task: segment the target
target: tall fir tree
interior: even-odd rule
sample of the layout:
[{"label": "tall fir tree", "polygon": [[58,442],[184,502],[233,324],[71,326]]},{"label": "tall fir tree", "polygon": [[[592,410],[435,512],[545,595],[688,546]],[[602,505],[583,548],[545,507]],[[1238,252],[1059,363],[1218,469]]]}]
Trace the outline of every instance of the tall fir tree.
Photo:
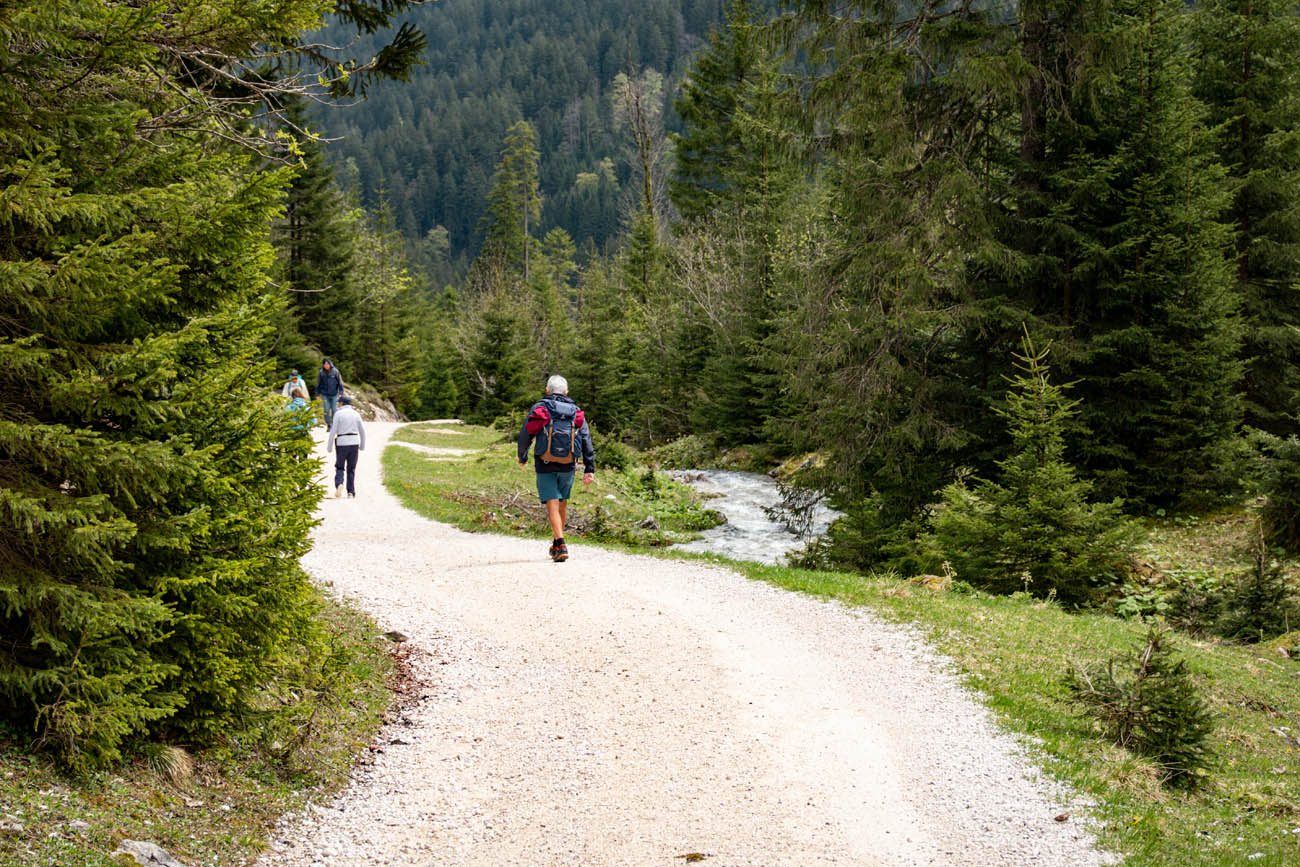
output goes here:
[{"label": "tall fir tree", "polygon": [[[358,311],[359,297],[352,279],[356,260],[356,207],[349,203],[336,184],[333,170],[325,159],[323,145],[309,136],[297,136],[295,143],[298,153],[293,181],[287,195],[284,218],[275,222],[274,238],[279,254],[279,282],[288,296],[298,332],[316,354],[354,359],[360,348]],[[284,346],[276,353],[290,365],[305,368],[316,364],[303,348]],[[307,125],[302,102],[294,100],[287,109],[287,120],[300,127]]]},{"label": "tall fir tree", "polygon": [[675,172],[669,183],[673,202],[687,223],[682,232],[696,232],[700,237],[685,240],[688,247],[704,244],[729,261],[712,270],[733,275],[725,282],[734,301],[727,321],[711,316],[710,355],[703,365],[693,404],[693,426],[714,433],[728,446],[753,441],[764,435],[765,417],[756,417],[752,408],[766,406],[775,383],[773,359],[766,345],[773,323],[773,255],[790,196],[804,177],[797,162],[781,147],[781,120],[777,111],[778,60],[745,0],[735,0],[728,6],[725,27],[712,33],[709,46],[696,60],[675,104],[685,129],[675,136]]},{"label": "tall fir tree", "polygon": [[1300,55],[1300,17],[1294,4],[1273,0],[1202,0],[1194,5],[1195,93],[1207,106],[1218,160],[1227,168],[1233,192],[1229,215],[1235,229],[1235,279],[1243,305],[1246,419],[1250,424],[1283,437],[1300,433],[1300,244],[1300,91],[1294,59]]},{"label": "tall fir tree", "polygon": [[400,411],[413,410],[417,407],[423,361],[420,344],[416,336],[416,299],[407,265],[405,246],[395,227],[381,190],[379,210],[372,218],[360,217],[357,228],[357,261],[353,275],[359,302],[357,316],[362,345],[352,365],[353,377],[372,385],[393,401]]},{"label": "tall fir tree", "polygon": [[526,284],[530,278],[530,258],[534,245],[531,233],[536,230],[541,211],[538,172],[538,155],[535,132],[530,124],[522,120],[513,124],[507,132],[488,198],[487,210],[481,223],[486,237],[478,260],[491,270],[520,275]]},{"label": "tall fir tree", "polygon": [[808,158],[822,161],[819,217],[801,227],[798,289],[766,344],[781,362],[795,412],[770,426],[791,444],[825,452],[824,483],[834,489],[858,529],[844,543],[852,552],[845,564],[867,568],[884,561],[886,547],[966,460],[974,439],[968,421],[982,410],[960,373],[957,339],[968,311],[964,268],[983,239],[978,220],[985,204],[975,171],[983,140],[993,135],[987,124],[989,89],[967,66],[995,36],[981,8],[966,5],[953,9],[874,2],[802,4],[777,26],[810,71],[792,90],[800,135]]},{"label": "tall fir tree", "polygon": [[[247,708],[277,662],[319,637],[310,583],[298,564],[316,500],[310,441],[266,394],[268,324],[279,303],[267,287],[273,254],[266,235],[288,177],[260,172],[217,146],[217,119],[193,114],[206,100],[168,51],[196,44],[179,20],[114,3],[43,2],[14,3],[1,12],[7,55],[0,96],[9,113],[0,143],[0,172],[9,197],[0,228],[0,451],[0,715],[76,764],[113,759],[129,736],[165,732],[199,743]],[[287,3],[274,21],[248,20],[221,1],[205,8],[200,49],[234,51],[318,25],[316,3]]]},{"label": "tall fir tree", "polygon": [[775,66],[764,46],[762,31],[753,18],[748,0],[730,0],[723,27],[711,31],[707,47],[693,63],[674,105],[685,129],[671,136],[674,146],[674,170],[669,182],[670,196],[680,215],[687,220],[698,219],[739,200],[738,189],[750,186],[747,181],[769,161],[773,149],[755,138],[745,124],[745,116],[755,114],[756,97],[775,74]]},{"label": "tall fir tree", "polygon": [[1019,160],[1008,174],[1011,183],[1002,235],[1015,265],[1000,288],[995,279],[979,287],[991,315],[983,331],[1009,340],[1026,316],[1060,336],[1058,362],[1065,378],[1079,381],[1079,464],[1097,479],[1103,493],[1153,508],[1200,496],[1216,484],[1212,472],[1240,420],[1237,299],[1225,254],[1231,238],[1222,218],[1226,202],[1223,174],[1210,149],[1199,108],[1191,93],[1185,46],[1187,15],[1177,0],[1132,0],[1111,5],[1103,16],[1087,5],[1053,18],[1034,5],[1023,9],[1025,30],[1038,35],[1026,57],[1037,64],[1026,76],[1026,103],[1040,90],[1051,97],[1022,118]]}]

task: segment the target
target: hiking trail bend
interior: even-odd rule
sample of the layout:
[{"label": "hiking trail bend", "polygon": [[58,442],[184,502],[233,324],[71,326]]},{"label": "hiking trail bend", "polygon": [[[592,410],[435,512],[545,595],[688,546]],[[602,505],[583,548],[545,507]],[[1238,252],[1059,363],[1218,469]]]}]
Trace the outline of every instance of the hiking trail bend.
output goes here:
[{"label": "hiking trail bend", "polygon": [[397,424],[369,422],[354,499],[326,497],[304,567],[317,580],[411,639],[424,697],[379,736],[380,748],[331,802],[284,818],[259,864],[265,867],[392,865],[672,865],[695,861],[716,867],[835,864],[904,867],[912,865],[1101,865],[1116,860],[1095,848],[1079,804],[1033,769],[1023,751],[912,631],[859,611],[774,588],[711,565],[635,556],[572,543],[568,563],[549,562],[545,541],[466,533],[409,512],[381,487],[379,456]]}]

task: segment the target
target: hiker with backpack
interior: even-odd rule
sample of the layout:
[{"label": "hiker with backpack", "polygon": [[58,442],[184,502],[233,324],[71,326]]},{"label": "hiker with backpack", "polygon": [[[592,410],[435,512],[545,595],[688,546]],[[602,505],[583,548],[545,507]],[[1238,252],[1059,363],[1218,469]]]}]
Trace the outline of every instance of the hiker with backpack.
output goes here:
[{"label": "hiker with backpack", "polygon": [[539,500],[545,506],[553,537],[549,552],[553,561],[562,562],[569,557],[564,537],[564,527],[567,520],[567,504],[575,476],[577,457],[580,451],[584,467],[582,482],[585,487],[594,481],[595,460],[591,434],[583,412],[569,396],[567,379],[555,374],[546,383],[546,396],[531,408],[517,439],[519,465],[526,468],[529,447],[535,440],[534,463]]}]

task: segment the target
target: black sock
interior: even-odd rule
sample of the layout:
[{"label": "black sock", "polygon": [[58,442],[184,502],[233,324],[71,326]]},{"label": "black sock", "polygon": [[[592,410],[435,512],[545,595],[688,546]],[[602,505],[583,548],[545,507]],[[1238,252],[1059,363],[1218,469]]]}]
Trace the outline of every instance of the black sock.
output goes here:
[{"label": "black sock", "polygon": [[564,544],[564,539],[563,537],[559,537],[554,539],[554,544]]}]

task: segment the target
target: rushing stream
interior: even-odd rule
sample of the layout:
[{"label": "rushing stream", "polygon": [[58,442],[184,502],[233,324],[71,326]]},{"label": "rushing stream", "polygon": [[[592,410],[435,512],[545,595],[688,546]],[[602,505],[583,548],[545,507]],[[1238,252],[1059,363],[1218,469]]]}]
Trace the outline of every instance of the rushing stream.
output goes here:
[{"label": "rushing stream", "polygon": [[820,502],[813,508],[808,536],[802,537],[768,515],[768,510],[782,506],[781,492],[773,479],[762,474],[725,470],[675,471],[673,477],[691,484],[706,494],[714,495],[707,505],[726,516],[727,523],[703,532],[702,539],[676,546],[682,550],[705,551],[737,559],[772,564],[783,564],[787,553],[802,548],[809,538],[823,534],[838,514]]}]

